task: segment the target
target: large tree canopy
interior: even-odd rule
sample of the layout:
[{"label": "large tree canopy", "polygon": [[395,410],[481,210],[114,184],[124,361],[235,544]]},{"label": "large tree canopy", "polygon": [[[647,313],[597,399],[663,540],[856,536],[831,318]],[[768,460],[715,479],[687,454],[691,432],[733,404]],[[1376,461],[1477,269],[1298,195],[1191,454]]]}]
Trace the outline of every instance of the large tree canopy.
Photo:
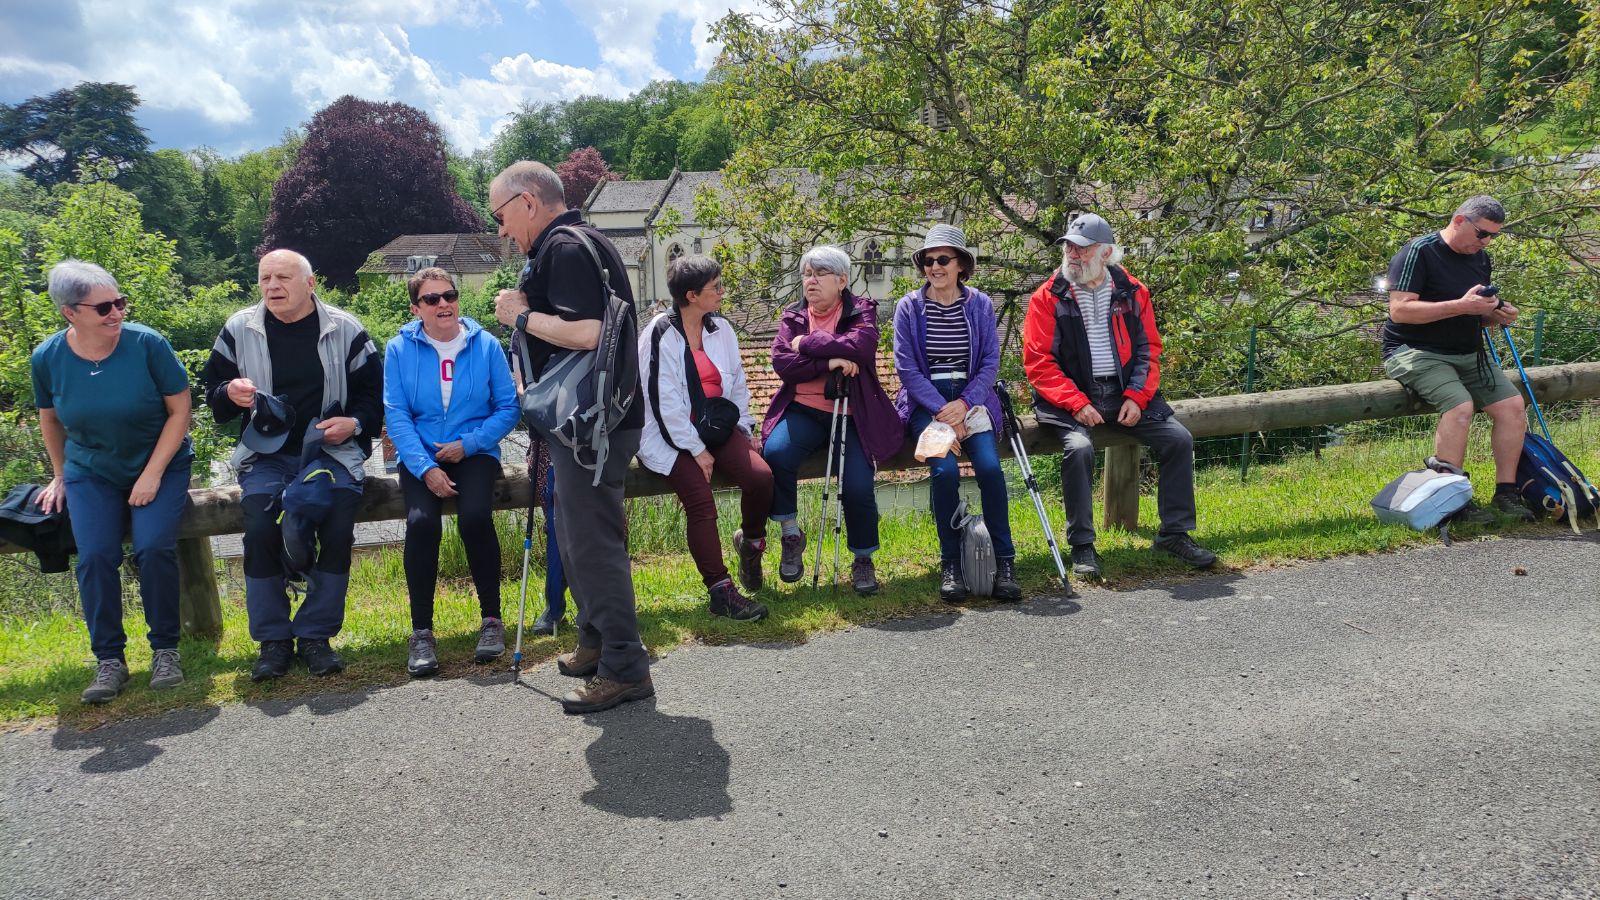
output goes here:
[{"label": "large tree canopy", "polygon": [[[701,218],[745,238],[730,246],[731,278],[750,297],[780,291],[794,248],[818,239],[920,235],[930,218],[960,219],[993,266],[983,276],[1019,287],[1059,262],[1049,245],[1078,210],[1103,211],[1132,250],[1129,262],[1161,293],[1189,298],[1247,298],[1230,322],[1281,326],[1315,299],[1337,304],[1363,288],[1377,305],[1369,285],[1402,240],[1438,226],[1461,199],[1485,191],[1505,201],[1517,239],[1496,246],[1500,259],[1539,257],[1565,273],[1592,233],[1596,204],[1563,152],[1597,142],[1595,21],[1583,32],[1580,4],[1558,0],[1228,0],[1209,4],[1182,0],[768,0],[761,12],[726,17],[716,31],[726,47],[719,95],[739,141],[722,193],[702,198]],[[1164,314],[1188,327],[1199,320],[1169,302]]]},{"label": "large tree canopy", "polygon": [[14,105],[0,104],[0,152],[21,155],[32,160],[21,172],[34,181],[46,187],[72,181],[87,164],[107,163],[113,173],[148,155],[149,137],[133,118],[140,101],[133,88],[123,84],[84,82],[72,88],[59,90],[47,95],[33,97]]},{"label": "large tree canopy", "polygon": [[276,183],[260,251],[286,246],[306,254],[321,275],[334,284],[351,284],[368,255],[398,235],[410,233],[465,233],[485,230],[481,216],[457,195],[448,169],[445,139],[437,125],[421,111],[402,103],[378,103],[345,96],[316,114],[308,127],[293,166]]}]

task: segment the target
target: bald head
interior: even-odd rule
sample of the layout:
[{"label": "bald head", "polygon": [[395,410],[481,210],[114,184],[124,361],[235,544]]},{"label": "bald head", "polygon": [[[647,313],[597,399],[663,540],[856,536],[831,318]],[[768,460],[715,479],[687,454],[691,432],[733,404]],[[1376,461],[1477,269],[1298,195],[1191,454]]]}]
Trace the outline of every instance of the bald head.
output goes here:
[{"label": "bald head", "polygon": [[262,256],[258,264],[258,283],[264,304],[274,317],[285,323],[296,322],[314,311],[313,292],[315,284],[312,266],[305,256],[289,249],[276,249]]}]

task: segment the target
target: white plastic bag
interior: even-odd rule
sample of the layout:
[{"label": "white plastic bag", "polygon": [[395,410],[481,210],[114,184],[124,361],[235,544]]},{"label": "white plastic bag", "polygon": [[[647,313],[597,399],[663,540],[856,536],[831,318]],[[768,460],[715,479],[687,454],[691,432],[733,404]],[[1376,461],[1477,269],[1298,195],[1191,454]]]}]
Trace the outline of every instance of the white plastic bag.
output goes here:
[{"label": "white plastic bag", "polygon": [[929,424],[919,436],[914,455],[919,462],[926,462],[930,459],[942,457],[952,452],[960,452],[955,430],[950,426],[936,420]]}]

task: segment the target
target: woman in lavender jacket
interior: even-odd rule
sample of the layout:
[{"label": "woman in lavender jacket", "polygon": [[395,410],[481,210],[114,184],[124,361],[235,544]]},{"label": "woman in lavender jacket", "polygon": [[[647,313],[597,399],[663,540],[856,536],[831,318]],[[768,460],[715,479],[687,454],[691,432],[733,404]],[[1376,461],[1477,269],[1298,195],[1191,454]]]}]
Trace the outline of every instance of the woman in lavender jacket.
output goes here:
[{"label": "woman in lavender jacket", "polygon": [[[1022,592],[1015,577],[1007,488],[998,453],[998,431],[1002,426],[996,383],[1000,354],[995,315],[990,297],[964,284],[976,264],[960,228],[942,224],[933,227],[912,259],[926,280],[923,286],[900,299],[894,315],[894,354],[901,387],[895,406],[909,424],[912,441],[936,419],[954,428],[979,483],[985,522],[994,545],[997,565],[992,594],[998,600],[1019,601]],[[954,453],[929,459],[931,504],[938,532],[941,555],[941,599],[957,603],[969,596],[961,572],[961,538],[951,521],[959,504],[959,463]]]},{"label": "woman in lavender jacket", "polygon": [[852,555],[851,582],[857,593],[870,594],[879,588],[871,556],[878,548],[878,514],[873,488],[875,466],[899,451],[904,439],[904,423],[877,378],[876,359],[879,334],[875,301],[849,292],[851,262],[847,254],[835,247],[819,246],[804,254],[800,266],[804,299],[784,311],[772,349],[772,364],[783,383],[767,412],[762,428],[763,456],[773,473],[774,495],[770,517],[781,526],[780,579],[792,583],[802,578],[805,538],[797,519],[797,470],[806,459],[827,446],[832,416],[832,402],[824,398],[824,385],[833,369],[848,376],[849,415],[845,423],[845,459],[841,476],[841,504]]}]

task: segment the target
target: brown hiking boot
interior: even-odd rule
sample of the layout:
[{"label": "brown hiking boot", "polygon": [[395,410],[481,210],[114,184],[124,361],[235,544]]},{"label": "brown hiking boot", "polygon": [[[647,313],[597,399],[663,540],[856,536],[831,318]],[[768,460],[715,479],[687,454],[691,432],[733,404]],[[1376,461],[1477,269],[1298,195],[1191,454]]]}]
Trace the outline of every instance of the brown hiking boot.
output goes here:
[{"label": "brown hiking boot", "polygon": [[709,610],[712,615],[728,617],[737,621],[757,621],[767,616],[768,611],[765,606],[742,595],[730,578],[709,589],[710,598]]},{"label": "brown hiking boot", "polygon": [[593,675],[597,672],[601,657],[601,648],[587,648],[579,646],[573,652],[557,655],[557,667],[560,674],[570,677],[585,678]]},{"label": "brown hiking boot", "polygon": [[738,558],[738,576],[741,584],[745,590],[753,593],[762,589],[764,580],[762,556],[766,547],[766,539],[745,539],[743,529],[735,531],[732,541]]},{"label": "brown hiking boot", "polygon": [[568,714],[580,714],[602,711],[624,703],[648,698],[654,695],[653,682],[647,673],[642,680],[634,682],[619,682],[603,676],[596,676],[588,680],[583,686],[568,693],[561,700],[564,712]]}]

